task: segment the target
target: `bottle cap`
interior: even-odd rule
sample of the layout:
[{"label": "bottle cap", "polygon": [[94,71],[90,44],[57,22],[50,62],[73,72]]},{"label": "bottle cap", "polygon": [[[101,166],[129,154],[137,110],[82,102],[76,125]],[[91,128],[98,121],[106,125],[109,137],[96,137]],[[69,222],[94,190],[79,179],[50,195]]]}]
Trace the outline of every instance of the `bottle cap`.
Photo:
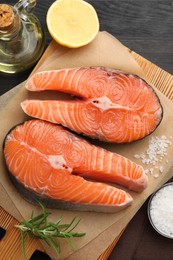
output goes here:
[{"label": "bottle cap", "polygon": [[14,15],[13,8],[10,6],[6,4],[0,4],[0,30],[8,30],[12,25],[13,27],[14,19]]}]

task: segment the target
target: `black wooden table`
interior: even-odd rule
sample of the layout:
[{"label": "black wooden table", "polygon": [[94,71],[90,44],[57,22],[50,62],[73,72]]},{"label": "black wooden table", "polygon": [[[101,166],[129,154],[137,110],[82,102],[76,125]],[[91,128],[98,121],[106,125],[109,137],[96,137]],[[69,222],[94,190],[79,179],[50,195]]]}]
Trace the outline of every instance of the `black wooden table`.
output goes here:
[{"label": "black wooden table", "polygon": [[[95,8],[98,14],[100,25],[100,30],[108,31],[129,48],[157,65],[173,75],[173,0],[100,0],[88,0]],[[116,259],[125,260],[131,259],[136,260],[169,260],[173,259],[173,251],[172,240],[169,240],[158,235],[150,226],[147,216],[147,201],[129,224],[126,230],[110,256],[110,260]],[[26,72],[16,75],[8,76],[0,75],[0,93],[1,95],[21,82],[26,80],[33,68],[32,68]],[[50,43],[51,39],[46,26],[46,13],[53,0],[37,0],[37,4],[34,12],[41,22],[46,34],[46,47]],[[5,3],[13,5],[15,4],[17,0],[1,0],[1,3]],[[38,255],[35,259],[39,259]]]}]

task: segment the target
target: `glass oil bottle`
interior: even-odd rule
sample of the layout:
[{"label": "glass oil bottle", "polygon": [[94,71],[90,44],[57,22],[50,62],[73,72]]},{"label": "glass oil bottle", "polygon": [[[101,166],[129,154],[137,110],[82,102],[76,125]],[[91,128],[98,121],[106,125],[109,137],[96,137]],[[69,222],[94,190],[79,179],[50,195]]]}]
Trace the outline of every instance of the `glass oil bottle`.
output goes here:
[{"label": "glass oil bottle", "polygon": [[33,15],[32,11],[36,4],[36,0],[20,0],[13,6],[4,4],[0,4],[0,72],[3,73],[12,74],[20,72],[26,70],[35,65],[43,53],[45,45],[45,36],[40,23],[38,19]]}]

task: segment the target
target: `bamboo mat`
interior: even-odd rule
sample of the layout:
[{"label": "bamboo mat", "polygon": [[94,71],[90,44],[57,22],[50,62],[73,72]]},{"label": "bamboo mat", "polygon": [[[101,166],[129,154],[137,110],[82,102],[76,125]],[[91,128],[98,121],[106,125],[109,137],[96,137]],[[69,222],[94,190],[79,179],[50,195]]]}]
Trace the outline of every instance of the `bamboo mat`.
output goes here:
[{"label": "bamboo mat", "polygon": [[[7,260],[22,260],[21,242],[20,235],[19,231],[13,226],[19,223],[16,220],[0,207],[0,226],[7,231],[4,236],[0,241],[0,259]],[[156,87],[171,100],[173,101],[173,76],[160,68],[154,64],[134,52],[129,50],[131,54],[135,59],[141,67],[148,82]],[[26,237],[25,241],[26,253],[28,260],[36,250],[44,251],[44,250],[39,240],[32,238],[29,240]],[[117,236],[113,242],[100,256],[97,260],[106,260],[111,253],[116,244],[120,238],[124,230],[122,230],[118,236]]]},{"label": "bamboo mat", "polygon": [[[1,207],[0,208],[0,227],[6,230],[6,232],[4,236],[0,241],[0,259],[5,260],[23,260],[22,251],[21,240],[20,233],[18,229],[14,227],[15,225],[19,224],[19,222],[11,216]],[[44,252],[44,250],[39,240],[32,238],[28,239],[25,235],[25,241],[26,255],[28,259],[29,259],[36,250],[40,250],[40,251]]]}]

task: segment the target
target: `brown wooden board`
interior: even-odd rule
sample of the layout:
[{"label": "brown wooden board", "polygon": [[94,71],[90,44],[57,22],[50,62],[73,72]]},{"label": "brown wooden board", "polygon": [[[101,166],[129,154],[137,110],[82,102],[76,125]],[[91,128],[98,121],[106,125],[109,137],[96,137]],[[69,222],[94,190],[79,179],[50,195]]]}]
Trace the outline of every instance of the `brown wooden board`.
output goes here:
[{"label": "brown wooden board", "polygon": [[[168,136],[173,135],[173,131],[171,123],[173,108],[173,103],[164,96],[168,96],[172,100],[172,92],[171,87],[173,83],[172,76],[138,55],[128,49],[124,46],[112,36],[105,32],[101,32],[92,44],[77,50],[71,50],[58,45],[54,42],[52,42],[33,72],[49,69],[56,69],[66,67],[95,66],[98,65],[121,69],[138,75],[142,77],[152,84],[160,97],[164,110],[164,117],[162,123],[152,135],[159,136],[164,134]],[[134,202],[132,206],[116,214],[88,213],[81,212],[77,214],[82,220],[78,231],[87,231],[88,227],[92,227],[87,235],[76,242],[79,250],[76,252],[72,252],[65,243],[62,243],[62,259],[96,259],[101,255],[100,259],[105,259],[118,239],[123,230],[131,219],[146,200],[150,194],[172,177],[171,169],[172,165],[171,159],[173,147],[170,146],[168,153],[162,163],[165,171],[156,178],[149,176],[149,187],[141,194],[131,193],[134,198]],[[5,134],[10,127],[19,122],[25,120],[25,116],[20,107],[20,102],[26,98],[35,97],[41,97],[45,98],[44,94],[31,95],[26,90],[23,83],[0,98],[1,114],[0,120],[2,128],[0,135],[1,143]],[[18,194],[5,175],[5,168],[3,165],[3,157],[1,151],[1,174],[0,183],[2,187],[0,199],[0,205],[9,213],[19,221],[30,216],[31,210],[39,211],[38,207],[34,207],[22,199],[22,197]],[[102,146],[112,151],[117,151],[122,154],[135,161],[134,153],[146,150],[150,136],[132,145],[117,146],[115,145],[104,145]],[[77,212],[70,212],[53,210],[52,221],[61,214],[66,221],[70,220]],[[44,245],[46,252],[53,257],[53,251]],[[14,236],[14,243],[20,243]],[[50,94],[46,93],[46,99]],[[10,248],[7,253],[10,255]]]}]

